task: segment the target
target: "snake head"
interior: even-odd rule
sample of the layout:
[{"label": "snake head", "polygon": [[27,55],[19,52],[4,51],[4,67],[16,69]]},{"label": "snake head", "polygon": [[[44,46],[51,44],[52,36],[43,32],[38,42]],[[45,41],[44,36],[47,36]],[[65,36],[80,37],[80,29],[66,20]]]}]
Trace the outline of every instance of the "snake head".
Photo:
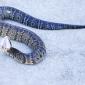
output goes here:
[{"label": "snake head", "polygon": [[5,36],[0,43],[0,50],[3,52],[7,52],[9,49],[10,51],[10,49],[12,46],[11,42],[8,36]]}]

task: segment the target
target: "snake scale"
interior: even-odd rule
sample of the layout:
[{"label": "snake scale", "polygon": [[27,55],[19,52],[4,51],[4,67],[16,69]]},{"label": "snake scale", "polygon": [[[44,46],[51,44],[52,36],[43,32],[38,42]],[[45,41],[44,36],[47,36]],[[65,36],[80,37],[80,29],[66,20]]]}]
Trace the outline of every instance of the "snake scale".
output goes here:
[{"label": "snake scale", "polygon": [[42,61],[45,57],[46,53],[46,49],[44,43],[40,38],[40,37],[36,35],[36,34],[31,31],[24,28],[12,25],[4,22],[4,20],[12,20],[18,22],[27,26],[28,26],[39,29],[48,30],[54,30],[69,29],[80,29],[85,28],[85,25],[74,25],[68,24],[58,23],[50,22],[38,19],[31,16],[15,8],[7,6],[1,6],[0,9],[0,21],[1,19],[0,24],[0,36],[9,36],[10,38],[11,39],[25,44],[31,48],[32,48],[33,51],[32,52],[27,54],[23,53],[17,49],[13,47],[12,47],[8,50],[7,51],[10,56],[19,62],[25,64],[36,64]]}]

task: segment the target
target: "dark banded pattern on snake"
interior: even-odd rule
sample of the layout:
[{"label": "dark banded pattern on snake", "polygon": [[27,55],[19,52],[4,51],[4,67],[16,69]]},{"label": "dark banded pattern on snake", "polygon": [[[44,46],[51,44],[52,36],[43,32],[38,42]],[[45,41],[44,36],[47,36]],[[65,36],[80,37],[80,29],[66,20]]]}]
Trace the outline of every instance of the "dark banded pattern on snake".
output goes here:
[{"label": "dark banded pattern on snake", "polygon": [[[25,44],[33,49],[33,52],[28,54],[23,53],[17,49],[12,47],[11,46],[10,50],[8,50],[9,55],[13,57],[16,60],[22,63],[27,64],[34,64],[38,63],[44,59],[46,52],[45,46],[42,40],[34,33],[29,30],[23,29],[25,28],[15,26],[7,23],[1,22],[0,23],[0,35],[3,36],[8,36],[11,38],[9,39],[15,40],[21,42]],[[28,26],[39,29],[50,30],[54,30],[69,29],[80,29],[85,28],[85,25],[73,25],[69,24],[57,23],[50,22],[38,19],[31,16],[15,8],[6,6],[1,6],[0,9],[0,19],[1,21],[8,20],[12,20]]]},{"label": "dark banded pattern on snake", "polygon": [[13,58],[19,62],[25,64],[34,64],[38,63],[44,59],[46,52],[45,46],[43,42],[40,38],[41,37],[39,37],[34,33],[31,31],[24,28],[12,25],[7,23],[1,22],[0,23],[0,36],[4,37],[5,36],[9,36],[10,39],[13,40],[20,42],[25,44],[31,48],[32,48],[33,52],[32,50],[32,53],[28,53],[28,54],[23,53],[17,49],[13,47],[9,48],[11,49],[7,51],[10,56],[12,56],[12,58]]},{"label": "dark banded pattern on snake", "polygon": [[58,23],[50,22],[38,19],[31,16],[15,8],[6,6],[1,6],[0,9],[0,17],[2,20],[6,20],[7,19],[15,21],[23,24],[34,28],[46,30],[55,30],[68,29],[76,29],[85,28],[85,25],[74,25],[68,24]]}]

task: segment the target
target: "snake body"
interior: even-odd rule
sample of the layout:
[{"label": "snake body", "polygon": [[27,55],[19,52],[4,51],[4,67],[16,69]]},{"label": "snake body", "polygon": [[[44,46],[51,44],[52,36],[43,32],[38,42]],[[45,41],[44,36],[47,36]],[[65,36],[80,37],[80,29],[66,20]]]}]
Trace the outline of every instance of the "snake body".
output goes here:
[{"label": "snake body", "polygon": [[31,48],[32,48],[33,52],[32,50],[32,53],[28,53],[28,54],[23,53],[17,49],[13,47],[9,48],[11,49],[7,51],[10,56],[12,56],[12,58],[13,58],[21,63],[26,64],[34,64],[38,63],[43,60],[46,53],[46,51],[45,46],[43,42],[40,38],[41,37],[39,37],[34,33],[32,31],[25,29],[21,27],[15,26],[7,23],[1,22],[0,23],[0,36],[4,37],[5,36],[9,36],[11,40],[14,40],[25,44]]},{"label": "snake body", "polygon": [[69,24],[57,23],[50,22],[38,19],[31,16],[15,8],[6,6],[1,6],[0,9],[0,21],[1,19],[0,24],[0,36],[9,36],[10,38],[10,39],[21,42],[25,44],[33,49],[32,53],[28,53],[28,54],[23,53],[17,49],[13,47],[9,48],[11,49],[7,51],[12,58],[13,58],[21,63],[26,64],[35,64],[41,62],[44,58],[46,53],[46,49],[44,44],[42,40],[41,40],[39,36],[36,35],[36,34],[29,30],[25,29],[21,27],[15,26],[1,21],[8,20],[12,20],[23,24],[34,28],[48,30],[53,30],[68,29],[76,29],[85,28],[85,25],[73,25]]},{"label": "snake body", "polygon": [[31,16],[17,9],[12,7],[5,6],[3,7],[4,6],[0,7],[0,17],[2,20],[6,20],[7,19],[15,21],[23,24],[34,28],[46,30],[54,30],[67,29],[76,29],[85,28],[85,25],[73,25],[69,24],[57,23],[50,22],[38,19]]}]

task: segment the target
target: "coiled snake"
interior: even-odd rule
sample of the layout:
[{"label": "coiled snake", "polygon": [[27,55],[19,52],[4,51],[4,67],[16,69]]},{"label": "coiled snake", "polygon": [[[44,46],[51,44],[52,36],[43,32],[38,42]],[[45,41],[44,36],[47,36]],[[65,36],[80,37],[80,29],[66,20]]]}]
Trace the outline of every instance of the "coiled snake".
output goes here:
[{"label": "coiled snake", "polygon": [[8,50],[7,51],[7,52],[10,56],[19,62],[25,64],[35,64],[41,62],[44,58],[46,53],[46,49],[44,44],[42,40],[41,40],[39,36],[38,36],[34,33],[31,31],[24,28],[12,25],[4,22],[4,20],[12,20],[23,24],[34,28],[48,30],[53,30],[68,29],[76,29],[85,28],[85,26],[83,25],[73,25],[69,24],[55,23],[41,20],[33,17],[15,8],[6,6],[1,6],[0,9],[0,35],[3,36],[9,36],[10,39],[21,42],[27,45],[33,49],[32,53],[28,53],[28,54],[23,53],[17,49],[13,47],[12,47]]}]

